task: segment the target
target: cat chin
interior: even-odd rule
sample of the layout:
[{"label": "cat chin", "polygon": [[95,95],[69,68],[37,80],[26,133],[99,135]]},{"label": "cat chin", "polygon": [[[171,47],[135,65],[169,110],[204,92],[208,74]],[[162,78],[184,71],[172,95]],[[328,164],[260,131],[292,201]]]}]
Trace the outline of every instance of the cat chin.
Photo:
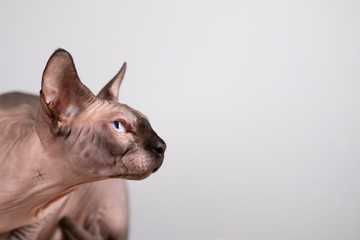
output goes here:
[{"label": "cat chin", "polygon": [[148,177],[152,174],[152,171],[149,171],[149,172],[141,174],[129,174],[125,175],[123,174],[117,175],[113,175],[109,177],[111,178],[120,178],[128,180],[140,180],[144,179]]}]

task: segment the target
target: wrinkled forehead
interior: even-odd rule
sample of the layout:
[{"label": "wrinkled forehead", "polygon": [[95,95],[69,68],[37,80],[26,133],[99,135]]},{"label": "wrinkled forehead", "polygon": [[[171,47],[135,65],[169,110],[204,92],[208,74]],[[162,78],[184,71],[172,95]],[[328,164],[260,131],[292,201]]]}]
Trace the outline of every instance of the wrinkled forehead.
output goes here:
[{"label": "wrinkled forehead", "polygon": [[84,109],[83,113],[79,115],[79,119],[85,120],[86,119],[96,121],[107,121],[124,120],[132,124],[138,124],[139,119],[146,119],[148,122],[148,118],[144,114],[137,110],[136,110],[125,104],[103,100],[97,100],[91,104],[85,109]]}]

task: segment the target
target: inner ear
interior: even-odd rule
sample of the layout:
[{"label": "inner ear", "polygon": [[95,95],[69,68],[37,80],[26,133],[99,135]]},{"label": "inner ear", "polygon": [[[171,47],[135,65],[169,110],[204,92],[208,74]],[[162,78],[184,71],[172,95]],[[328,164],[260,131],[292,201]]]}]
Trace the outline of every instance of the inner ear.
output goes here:
[{"label": "inner ear", "polygon": [[126,70],[126,63],[124,63],[122,67],[112,80],[107,83],[98,94],[97,97],[104,100],[113,101],[118,102],[119,90],[120,86],[125,74]]},{"label": "inner ear", "polygon": [[46,106],[46,108],[44,108],[50,116],[55,115],[67,117],[73,117],[82,107],[88,101],[95,96],[84,86],[80,81],[71,55],[66,51],[62,49],[58,49],[53,53],[48,62],[43,73],[42,82],[42,91],[41,89],[42,100]]}]

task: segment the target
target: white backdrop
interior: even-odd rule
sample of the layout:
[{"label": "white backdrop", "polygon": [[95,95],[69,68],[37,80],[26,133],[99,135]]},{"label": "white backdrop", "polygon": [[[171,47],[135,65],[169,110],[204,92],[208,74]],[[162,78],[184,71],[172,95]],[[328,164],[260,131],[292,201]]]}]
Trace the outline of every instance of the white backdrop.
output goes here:
[{"label": "white backdrop", "polygon": [[0,1],[0,72],[1,92],[16,90],[38,93],[43,69],[49,56],[58,46],[66,49],[73,55],[81,80],[96,93],[118,71],[124,61],[128,62],[128,70],[121,91],[120,100],[148,115],[154,128],[168,144],[165,161],[160,171],[145,180],[129,183],[131,198],[131,240],[169,240],[304,239],[360,239],[360,146],[359,107],[360,95],[360,1],[311,1],[164,1],[14,1]]}]

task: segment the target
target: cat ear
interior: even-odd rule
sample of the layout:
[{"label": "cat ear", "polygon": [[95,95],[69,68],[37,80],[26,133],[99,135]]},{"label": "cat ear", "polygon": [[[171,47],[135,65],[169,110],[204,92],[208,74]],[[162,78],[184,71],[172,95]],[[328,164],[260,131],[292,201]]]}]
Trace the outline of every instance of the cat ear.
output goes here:
[{"label": "cat ear", "polygon": [[42,76],[42,88],[40,92],[41,98],[41,103],[48,116],[59,118],[60,117],[72,117],[84,107],[85,103],[90,101],[94,96],[91,91],[80,82],[72,57],[66,50],[58,49],[52,55],[48,61]]},{"label": "cat ear", "polygon": [[122,67],[112,80],[107,83],[98,94],[97,97],[101,99],[106,100],[118,102],[119,89],[122,81],[125,74],[126,68],[126,63],[124,63]]}]

